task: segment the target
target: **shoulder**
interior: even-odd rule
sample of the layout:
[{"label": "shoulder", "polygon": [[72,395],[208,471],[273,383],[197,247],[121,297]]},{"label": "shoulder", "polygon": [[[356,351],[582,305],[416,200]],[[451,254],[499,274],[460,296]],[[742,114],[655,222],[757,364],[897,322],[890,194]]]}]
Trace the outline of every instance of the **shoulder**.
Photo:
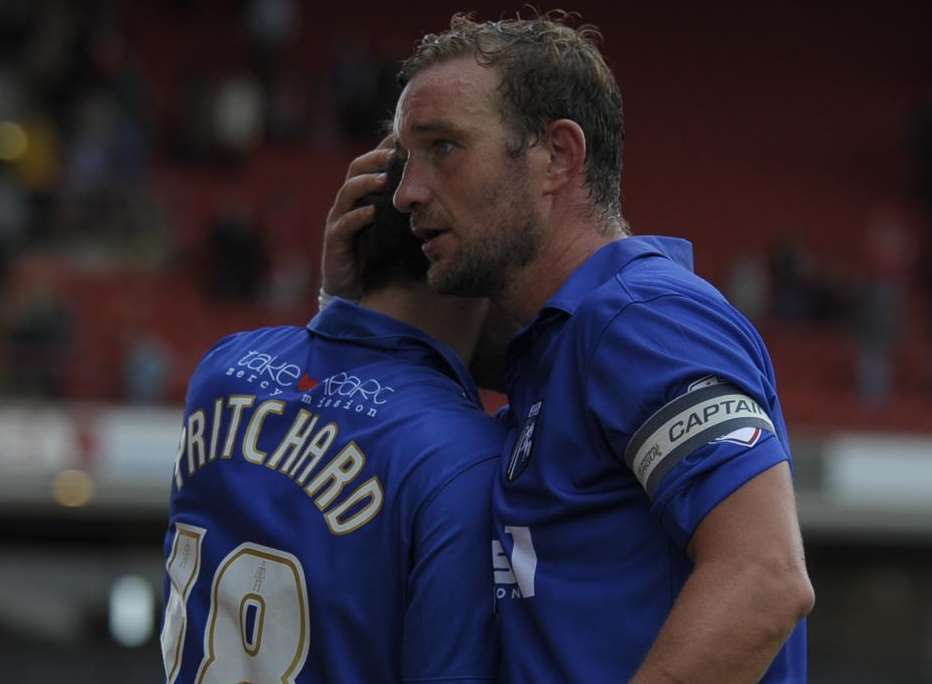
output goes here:
[{"label": "shoulder", "polygon": [[490,486],[506,435],[505,426],[458,392],[425,394],[426,402],[419,407],[403,408],[395,418],[383,423],[383,438],[390,441],[396,452],[395,457],[406,471],[405,479],[410,490],[429,497],[457,481],[464,487],[473,488],[478,478]]},{"label": "shoulder", "polygon": [[[776,403],[776,384],[772,364],[764,342],[752,324],[711,285],[688,270],[665,259],[645,259],[631,265],[603,287],[607,292],[593,298],[589,324],[586,330],[585,374],[591,401],[598,396],[616,411],[623,406],[635,425],[661,406],[686,393],[695,385],[711,378],[737,388],[766,406]],[[623,396],[614,388],[623,379],[626,390]]]},{"label": "shoulder", "polygon": [[450,382],[449,392],[427,392],[422,395],[423,403],[417,407],[403,408],[399,424],[409,443],[422,452],[441,455],[446,462],[468,462],[498,455],[506,434],[505,426],[502,422],[485,413],[482,408],[466,397],[455,383]]},{"label": "shoulder", "polygon": [[[691,313],[713,312],[726,318],[742,318],[739,314],[713,285],[687,268],[667,258],[659,256],[648,256],[628,263],[589,294],[581,303],[575,317],[586,324],[605,327],[620,316],[635,321],[647,311],[667,312],[680,318],[685,315],[688,322]],[[693,304],[694,312],[684,305],[688,302]]]},{"label": "shoulder", "polygon": [[268,365],[274,363],[278,354],[304,337],[304,328],[293,326],[275,326],[246,331],[238,331],[222,337],[203,354],[191,376],[188,388],[188,401],[206,391],[214,394],[223,389],[228,378],[235,378],[239,372],[241,378],[264,364]]},{"label": "shoulder", "polygon": [[[632,261],[589,295],[582,303],[575,317],[578,331],[584,341],[588,358],[597,355],[615,355],[624,349],[636,348],[647,354],[666,355],[674,358],[682,356],[686,344],[688,354],[702,356],[705,352],[729,358],[728,349],[752,356],[756,364],[769,365],[762,339],[751,323],[711,284],[688,269],[666,258],[650,257]],[[618,360],[638,365],[643,361],[641,353]]]}]

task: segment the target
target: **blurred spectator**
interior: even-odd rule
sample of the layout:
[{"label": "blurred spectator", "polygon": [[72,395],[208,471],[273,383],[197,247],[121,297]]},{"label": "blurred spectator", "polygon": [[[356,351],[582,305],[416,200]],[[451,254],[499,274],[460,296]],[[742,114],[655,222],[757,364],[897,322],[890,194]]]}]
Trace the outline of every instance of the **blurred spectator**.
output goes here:
[{"label": "blurred spectator", "polygon": [[816,262],[813,256],[799,240],[784,234],[772,247],[769,258],[772,299],[772,313],[779,319],[792,322],[839,323],[847,319],[848,302],[843,285],[834,277],[826,264]]},{"label": "blurred spectator", "polygon": [[400,90],[397,81],[398,63],[374,52],[369,43],[356,37],[343,36],[335,46],[333,62],[329,75],[330,98],[326,105],[333,111],[339,131],[346,142],[373,144],[378,141],[376,135],[381,128],[381,123],[391,116]]},{"label": "blurred spectator", "polygon": [[917,193],[924,213],[921,243],[922,262],[925,266],[922,273],[923,314],[925,318],[925,332],[929,347],[926,357],[925,380],[928,390],[932,393],[932,86],[929,86],[923,99],[913,114],[910,133],[910,148],[914,153],[914,163]]},{"label": "blurred spectator", "polygon": [[269,307],[276,311],[287,312],[301,310],[309,300],[312,292],[311,277],[312,273],[304,256],[292,253],[284,253],[272,266],[267,295],[265,300]]},{"label": "blurred spectator", "polygon": [[0,3],[0,62],[8,63],[18,57],[24,48],[30,32],[30,25],[33,19],[34,3],[29,0],[6,0]]},{"label": "blurred spectator", "polygon": [[12,121],[19,118],[25,108],[25,94],[21,74],[16,70],[10,67],[9,63],[4,63],[0,68],[0,121]]},{"label": "blurred spectator", "polygon": [[219,163],[225,165],[244,163],[263,141],[266,113],[266,101],[258,81],[246,72],[217,79],[195,69],[192,73],[185,73],[181,96],[181,107],[173,127],[172,138],[173,153],[179,161],[191,163]]},{"label": "blurred spectator", "polygon": [[801,244],[785,236],[773,247],[770,256],[770,268],[773,287],[773,299],[772,308],[774,315],[781,319],[790,321],[808,318],[811,314],[812,304],[808,281],[810,270],[810,257]]},{"label": "blurred spectator", "polygon": [[58,267],[52,260],[36,259],[21,264],[21,273],[11,308],[8,313],[6,331],[7,391],[20,395],[44,398],[60,398],[67,394],[67,371],[71,356],[72,328],[71,312],[63,296],[55,287],[55,274]]},{"label": "blurred spectator", "polygon": [[300,28],[300,14],[295,0],[249,0],[246,13],[246,26],[250,39],[252,65],[258,75],[263,86],[267,93],[271,90],[273,84],[279,81],[284,60],[284,50]]},{"label": "blurred spectator", "polygon": [[264,130],[265,110],[264,96],[257,80],[247,74],[239,74],[225,79],[218,85],[212,105],[212,117],[214,142],[223,160],[243,161],[261,144]]},{"label": "blurred spectator", "polygon": [[13,181],[9,174],[0,167],[0,294],[3,293],[8,267],[26,232],[30,219],[30,206],[26,195],[20,186]]},{"label": "blurred spectator", "polygon": [[176,160],[183,163],[195,163],[209,160],[212,144],[212,111],[211,78],[207,73],[190,64],[182,67],[180,77],[179,108],[170,124],[169,143],[170,151]]},{"label": "blurred spectator", "polygon": [[234,205],[224,210],[213,219],[209,227],[205,245],[207,262],[206,274],[206,285],[209,293],[219,299],[241,302],[253,301],[265,283],[269,261],[262,231],[248,211]]},{"label": "blurred spectator", "polygon": [[295,0],[249,0],[246,10],[246,27],[250,40],[250,66],[261,88],[265,107],[265,132],[269,143],[290,143],[303,139],[308,129],[309,113],[307,77],[294,68],[286,55],[287,48],[293,44],[300,28],[300,10]]},{"label": "blurred spectator", "polygon": [[272,84],[267,96],[267,126],[268,142],[275,144],[290,144],[301,141],[307,136],[310,118],[310,109],[308,89],[305,76],[296,70],[283,70]]},{"label": "blurred spectator", "polygon": [[141,134],[132,119],[124,115],[110,95],[101,91],[94,91],[82,96],[77,103],[77,111],[74,117],[75,128],[67,156],[64,191],[82,198],[108,191],[139,178],[143,161]]},{"label": "blurred spectator", "polygon": [[167,400],[168,383],[173,364],[172,355],[167,346],[151,333],[141,328],[128,332],[123,342],[123,362],[122,366],[123,384],[123,398],[131,403],[150,404]]},{"label": "blurred spectator", "polygon": [[24,239],[25,244],[33,244],[45,241],[52,231],[48,226],[56,192],[63,173],[63,158],[60,134],[51,118],[43,114],[31,114],[23,117],[21,124],[10,122],[21,131],[25,144],[22,153],[9,161],[12,176],[25,193],[29,201],[29,221]]},{"label": "blurred spectator", "polygon": [[754,322],[767,313],[770,297],[770,284],[766,265],[760,256],[749,253],[744,253],[737,256],[731,267],[728,279],[727,289],[728,297],[732,304]]},{"label": "blurred spectator", "polygon": [[870,218],[862,242],[864,256],[861,278],[856,287],[857,295],[854,306],[855,335],[859,345],[857,380],[859,396],[866,405],[876,408],[886,404],[893,389],[893,368],[895,351],[903,336],[906,317],[907,294],[914,247],[908,228],[900,215],[888,209],[875,212]]},{"label": "blurred spectator", "polygon": [[[910,133],[911,140],[910,148],[914,154],[916,189],[926,214],[926,229],[932,237],[932,87],[930,85],[924,98],[914,112]],[[928,283],[932,292],[932,276],[929,276]],[[932,245],[927,245],[932,250]]]},{"label": "blurred spectator", "polygon": [[61,114],[58,124],[63,126],[68,122],[65,113],[69,111],[74,94],[85,87],[87,80],[87,52],[81,43],[83,36],[77,25],[77,5],[63,0],[36,3],[35,20],[31,25],[32,30],[23,49],[23,65],[39,107],[57,116]]}]

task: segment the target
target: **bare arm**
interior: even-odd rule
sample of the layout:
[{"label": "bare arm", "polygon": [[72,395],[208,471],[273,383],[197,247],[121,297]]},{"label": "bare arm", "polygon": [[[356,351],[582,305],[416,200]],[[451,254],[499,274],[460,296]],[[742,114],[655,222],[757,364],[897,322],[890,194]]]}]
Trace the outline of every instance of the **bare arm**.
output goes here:
[{"label": "bare arm", "polygon": [[758,682],[797,623],[811,611],[815,598],[806,570],[801,536],[799,531],[789,467],[784,461],[752,479],[714,508],[696,530],[688,549],[695,565],[655,642],[631,684],[740,684]]}]

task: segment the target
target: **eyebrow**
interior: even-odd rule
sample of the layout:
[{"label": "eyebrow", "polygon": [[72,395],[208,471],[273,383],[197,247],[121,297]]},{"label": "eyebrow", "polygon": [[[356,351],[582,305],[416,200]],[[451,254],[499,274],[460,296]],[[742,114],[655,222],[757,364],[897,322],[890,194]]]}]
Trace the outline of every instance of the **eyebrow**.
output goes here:
[{"label": "eyebrow", "polygon": [[439,133],[453,134],[464,137],[469,136],[466,130],[447,121],[439,120],[428,121],[416,124],[411,128],[411,132],[416,135],[421,135]]},{"label": "eyebrow", "polygon": [[[455,136],[467,142],[472,137],[467,130],[443,119],[435,119],[418,123],[412,126],[410,131],[412,136],[428,136],[434,134],[443,134]],[[396,135],[395,146],[395,152],[404,158],[407,158],[407,148],[402,144],[400,135]]]}]

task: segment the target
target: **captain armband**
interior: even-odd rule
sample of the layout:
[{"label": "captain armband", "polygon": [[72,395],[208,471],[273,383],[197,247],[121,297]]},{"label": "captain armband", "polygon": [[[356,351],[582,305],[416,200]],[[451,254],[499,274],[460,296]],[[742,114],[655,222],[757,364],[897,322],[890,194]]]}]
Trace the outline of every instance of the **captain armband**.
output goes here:
[{"label": "captain armband", "polygon": [[656,411],[633,435],[625,451],[625,462],[651,497],[655,495],[660,482],[670,469],[702,445],[716,441],[729,441],[752,446],[758,442],[762,431],[776,432],[773,422],[757,401],[733,385],[714,378],[706,378],[692,384],[687,392]]}]

